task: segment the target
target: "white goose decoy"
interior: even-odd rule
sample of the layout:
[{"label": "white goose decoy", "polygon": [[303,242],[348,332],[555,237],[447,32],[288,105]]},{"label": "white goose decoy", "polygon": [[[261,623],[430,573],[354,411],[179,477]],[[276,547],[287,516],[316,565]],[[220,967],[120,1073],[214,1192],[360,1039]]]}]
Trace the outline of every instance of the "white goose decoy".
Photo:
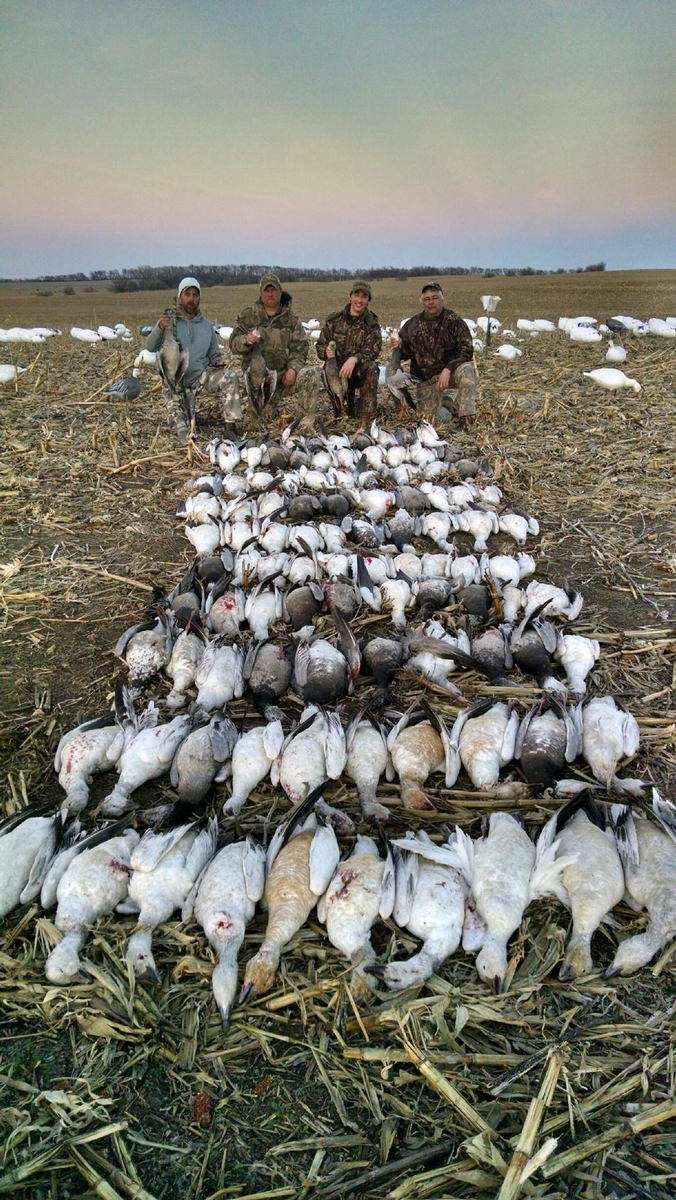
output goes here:
[{"label": "white goose decoy", "polygon": [[60,880],[57,889],[57,911],[54,925],[64,936],[47,958],[45,968],[48,980],[56,985],[89,979],[82,971],[79,954],[86,940],[89,928],[99,916],[111,912],[126,899],[131,868],[131,853],[140,838],[135,831],[127,829],[124,834],[109,839],[102,844],[86,850],[75,857]]},{"label": "white goose decoy", "polygon": [[99,325],[97,330],[99,337],[103,340],[108,341],[117,340],[118,334],[115,329],[105,325]]},{"label": "white goose decoy", "polygon": [[[293,828],[293,820],[306,809],[302,803],[269,846],[264,900],[268,911],[268,920],[264,940],[257,954],[247,963],[240,1003],[269,991],[273,985],[283,949],[305,922],[332,879],[340,856],[339,848],[333,828],[325,825],[318,826],[313,812],[301,829]],[[284,835],[289,837],[285,844],[281,844]],[[307,804],[314,799],[310,795]]]},{"label": "white goose decoy", "polygon": [[604,357],[605,361],[611,363],[623,363],[627,357],[627,351],[622,347],[614,344],[610,339],[606,353]]},{"label": "white goose decoy", "polygon": [[638,850],[638,861],[629,851],[625,839],[618,840],[618,848],[623,864],[626,890],[625,895],[636,909],[647,909],[649,921],[647,930],[620,942],[611,965],[605,973],[606,977],[630,974],[645,966],[664,945],[676,936],[676,844],[671,836],[648,819],[640,818],[635,821],[635,834]]},{"label": "white goose decoy", "polygon": [[71,336],[76,340],[93,345],[94,344],[102,341],[101,335],[95,331],[91,329],[76,327],[72,327],[70,331]]},{"label": "white goose decoy", "polygon": [[372,972],[380,976],[389,988],[396,989],[413,986],[430,977],[458,948],[462,935],[468,889],[463,876],[455,867],[429,860],[424,853],[432,841],[423,829],[414,834],[408,833],[404,839],[397,839],[393,843],[402,853],[396,865],[395,877],[396,891],[393,915],[395,922],[421,940],[423,944],[420,950],[407,960],[393,962]]},{"label": "white goose decoy", "polygon": [[223,807],[224,814],[228,816],[236,816],[255,787],[267,777],[284,744],[284,736],[281,721],[275,720],[265,725],[255,727],[240,736],[233,750],[231,766],[232,772],[232,794]]},{"label": "white goose decoy", "polygon": [[77,813],[86,807],[93,775],[111,770],[116,766],[124,749],[136,732],[136,720],[126,688],[121,687],[116,694],[115,712],[85,722],[63,735],[59,742],[54,759],[54,770],[58,773],[59,783],[66,793],[66,808]]},{"label": "white goose decoy", "polygon": [[203,929],[218,959],[212,975],[212,990],[225,1029],[229,1026],[230,1013],[237,989],[238,955],[247,925],[254,916],[256,903],[261,899],[265,885],[265,850],[250,837],[245,840],[224,846],[207,866],[194,896],[190,895],[183,906],[182,918],[187,921],[192,913]]},{"label": "white goose decoy", "polygon": [[612,391],[627,388],[631,388],[636,394],[641,390],[641,386],[637,380],[627,377],[623,372],[618,369],[610,368],[600,368],[587,372],[582,373],[588,377],[605,390]]},{"label": "white goose decoy", "polygon": [[635,757],[640,745],[640,732],[636,719],[610,696],[592,698],[583,709],[583,731],[582,754],[589,765],[595,778],[610,792],[619,762],[623,759]]},{"label": "white goose decoy", "polygon": [[18,905],[31,900],[39,894],[44,877],[62,838],[66,812],[47,815],[28,815],[38,808],[44,810],[45,805],[33,806],[6,819],[0,826],[0,918],[5,917]]},{"label": "white goose decoy", "polygon": [[495,353],[495,355],[500,357],[507,361],[514,361],[524,353],[518,348],[509,343],[505,344],[501,345]]},{"label": "white goose decoy", "polygon": [[20,373],[25,373],[27,369],[15,366],[12,364],[0,364],[0,384],[5,384],[11,382],[16,382]]},{"label": "white goose decoy", "polygon": [[586,344],[594,344],[602,341],[602,336],[599,331],[585,324],[575,323],[570,326],[569,333],[570,340],[577,343]]},{"label": "white goose decoy", "polygon": [[587,688],[586,679],[600,655],[600,645],[598,641],[578,635],[563,634],[559,631],[555,653],[555,657],[562,665],[565,671],[569,690],[574,695],[581,696],[585,694]]},{"label": "white goose decoy", "polygon": [[376,961],[370,938],[370,931],[377,918],[388,919],[392,913],[395,898],[394,865],[390,853],[384,861],[373,838],[359,835],[349,857],[340,861],[324,895],[320,898],[317,908],[318,921],[325,924],[330,943],[349,959],[351,965],[350,988],[355,999],[365,998],[374,990],[368,975],[369,967]]},{"label": "white goose decoy", "polygon": [[104,816],[117,816],[129,809],[131,794],[145,783],[168,772],[177,750],[192,728],[194,717],[186,714],[174,717],[168,724],[157,725],[157,712],[152,702],[138,723],[138,731],[124,749],[118,764],[119,778],[113,790],[106,799],[102,811]]},{"label": "white goose decoy", "polygon": [[196,881],[215,853],[218,833],[217,819],[211,817],[205,829],[200,830],[196,823],[186,824],[159,834],[148,830],[133,849],[131,856],[132,873],[129,880],[128,899],[139,908],[137,924],[128,942],[126,960],[137,978],[158,984],[161,982],[152,953],[152,938],[155,928],[170,918],[173,912],[184,905]]}]

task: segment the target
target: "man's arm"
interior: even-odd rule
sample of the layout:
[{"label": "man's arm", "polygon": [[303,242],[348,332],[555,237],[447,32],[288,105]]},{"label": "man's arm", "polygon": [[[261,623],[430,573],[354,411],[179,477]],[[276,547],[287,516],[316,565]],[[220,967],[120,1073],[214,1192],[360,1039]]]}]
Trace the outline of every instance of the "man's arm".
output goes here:
[{"label": "man's arm", "polygon": [[164,330],[158,321],[146,338],[145,347],[149,352],[156,352],[162,346],[164,335]]},{"label": "man's arm", "polygon": [[453,317],[448,323],[448,343],[447,360],[444,365],[452,373],[461,363],[473,361],[474,351],[471,333],[464,320],[459,317]]},{"label": "man's arm", "polygon": [[240,356],[244,355],[250,347],[246,340],[248,335],[255,327],[255,321],[252,316],[251,310],[244,310],[237,318],[229,339],[229,347],[232,352]]},{"label": "man's arm", "polygon": [[375,321],[371,328],[367,328],[367,336],[365,340],[363,348],[358,357],[359,361],[373,362],[377,362],[382,348],[382,336],[379,323]]},{"label": "man's arm", "polygon": [[220,366],[224,365],[223,354],[221,346],[216,335],[215,330],[212,329],[212,334],[207,356],[207,361],[210,366]]},{"label": "man's arm", "polygon": [[321,361],[326,361],[326,348],[328,344],[333,338],[333,334],[331,325],[327,318],[322,328],[319,337],[315,345],[315,349],[318,357]]}]

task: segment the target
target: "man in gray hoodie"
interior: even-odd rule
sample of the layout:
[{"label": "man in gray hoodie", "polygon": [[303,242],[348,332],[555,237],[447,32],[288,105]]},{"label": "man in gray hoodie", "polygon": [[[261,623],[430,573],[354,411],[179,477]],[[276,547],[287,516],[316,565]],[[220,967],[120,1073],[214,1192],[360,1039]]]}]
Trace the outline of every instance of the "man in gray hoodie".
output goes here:
[{"label": "man in gray hoodie", "polygon": [[194,277],[185,277],[178,286],[176,307],[172,313],[164,312],[146,339],[146,349],[156,352],[161,348],[166,330],[170,327],[182,350],[188,351],[189,358],[188,365],[182,380],[180,393],[175,393],[163,381],[163,393],[167,406],[169,424],[175,428],[180,442],[184,444],[188,441],[190,412],[194,412],[196,398],[202,391],[220,396],[226,435],[237,435],[236,423],[242,416],[236,371],[226,368],[213,326],[200,311],[201,288]]}]

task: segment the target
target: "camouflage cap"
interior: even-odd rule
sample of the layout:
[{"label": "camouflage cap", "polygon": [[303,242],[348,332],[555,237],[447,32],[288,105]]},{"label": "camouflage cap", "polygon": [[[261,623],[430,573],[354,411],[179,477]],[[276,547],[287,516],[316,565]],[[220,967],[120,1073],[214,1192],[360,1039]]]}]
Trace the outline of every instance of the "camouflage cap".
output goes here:
[{"label": "camouflage cap", "polygon": [[370,301],[372,297],[371,289],[368,283],[358,278],[353,284],[350,290],[350,296],[359,290],[365,293]]},{"label": "camouflage cap", "polygon": [[263,276],[260,281],[260,292],[262,292],[266,286],[273,286],[281,292],[282,290],[282,286],[279,277],[275,274],[270,273]]},{"label": "camouflage cap", "polygon": [[424,284],[421,290],[421,295],[428,291],[434,291],[443,295],[443,290],[441,286],[437,281],[431,281],[425,284]]}]

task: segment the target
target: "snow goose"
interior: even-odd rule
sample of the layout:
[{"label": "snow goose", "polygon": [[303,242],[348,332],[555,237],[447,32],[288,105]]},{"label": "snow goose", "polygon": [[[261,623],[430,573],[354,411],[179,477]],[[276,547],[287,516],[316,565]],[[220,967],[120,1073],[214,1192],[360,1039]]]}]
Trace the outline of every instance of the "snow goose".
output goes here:
[{"label": "snow goose", "polygon": [[66,806],[70,811],[79,812],[86,806],[93,775],[110,770],[117,764],[124,748],[136,731],[136,719],[127,690],[122,684],[116,690],[115,711],[82,723],[62,736],[57,747],[54,760],[54,769],[58,774],[60,784],[66,793]]},{"label": "snow goose", "polygon": [[232,777],[232,794],[223,807],[223,814],[236,816],[239,812],[253,789],[266,778],[282,749],[284,742],[284,736],[281,720],[274,720],[263,726],[257,726],[242,734],[233,748],[231,765]]},{"label": "snow goose", "polygon": [[349,726],[346,737],[347,758],[344,772],[356,785],[364,818],[368,821],[389,821],[393,818],[390,810],[377,801],[377,789],[380,778],[386,772],[389,780],[392,776],[392,770],[387,748],[387,741],[381,726],[372,720],[362,718],[358,713]]},{"label": "snow goose", "polygon": [[610,791],[619,762],[623,759],[634,757],[638,751],[640,742],[639,728],[635,718],[611,696],[592,698],[583,709],[583,731],[582,754],[589,765],[595,778]]},{"label": "snow goose", "polygon": [[106,799],[102,811],[105,816],[118,816],[129,808],[131,794],[145,783],[168,772],[180,743],[186,738],[193,724],[194,717],[190,715],[178,715],[169,724],[157,725],[157,711],[152,701],[138,722],[138,730],[123,750],[118,764],[119,778],[113,790]]},{"label": "snow goose", "polygon": [[573,926],[559,973],[560,980],[572,980],[589,973],[593,968],[591,953],[591,938],[603,919],[622,898],[625,888],[624,875],[613,831],[606,824],[605,817],[588,794],[584,793],[563,806],[546,827],[558,840],[557,861],[569,860],[552,887],[555,895],[571,910]]},{"label": "snow goose", "polygon": [[39,893],[45,874],[63,836],[65,813],[42,815],[51,805],[32,805],[3,821],[0,827],[0,918],[5,917],[19,904],[31,900]]},{"label": "snow goose", "polygon": [[462,875],[455,867],[428,859],[425,852],[432,842],[424,830],[393,841],[400,852],[396,863],[395,880],[396,893],[393,917],[397,925],[407,930],[423,942],[421,949],[407,960],[391,962],[371,972],[383,979],[388,988],[397,989],[416,985],[428,978],[457,950],[461,940],[468,888]]},{"label": "snow goose", "polygon": [[232,843],[223,847],[207,866],[194,897],[189,896],[183,907],[182,916],[186,921],[192,912],[204,931],[218,959],[212,975],[212,990],[225,1030],[228,1026],[231,1008],[237,991],[238,955],[247,925],[254,916],[256,903],[262,897],[265,885],[265,851],[249,836],[245,841]]},{"label": "snow goose", "polygon": [[635,823],[635,833],[638,850],[638,859],[628,851],[627,842],[623,839],[618,842],[618,849],[623,862],[626,892],[635,907],[647,909],[649,921],[646,931],[620,942],[611,966],[606,971],[606,978],[621,974],[630,974],[646,965],[665,944],[676,936],[676,845],[672,837],[648,819],[638,818]]},{"label": "snow goose", "polygon": [[371,928],[379,916],[383,919],[389,918],[393,909],[395,896],[394,865],[390,853],[384,861],[373,838],[359,835],[349,856],[339,861],[327,889],[317,904],[317,919],[325,925],[330,943],[349,959],[351,967],[350,987],[355,1000],[365,999],[373,990],[373,985],[367,973],[376,959],[370,938]]},{"label": "snow goose", "polygon": [[520,822],[509,813],[497,811],[490,815],[487,832],[475,842],[460,830],[456,828],[456,845],[451,849],[441,847],[436,850],[437,861],[447,862],[461,870],[473,895],[478,913],[486,927],[476,965],[478,975],[497,994],[503,993],[507,968],[507,944],[521,922],[525,909],[531,901],[551,893],[555,881],[570,858],[553,861],[559,843],[539,837],[537,849]]},{"label": "snow goose", "polygon": [[131,870],[131,853],[140,838],[135,831],[127,829],[124,834],[109,839],[102,844],[86,850],[74,858],[59,882],[57,892],[56,928],[63,936],[47,958],[45,968],[48,980],[55,984],[64,984],[89,978],[82,971],[79,954],[86,940],[89,928],[98,917],[111,912],[127,898],[129,877]]},{"label": "snow goose", "polygon": [[171,766],[170,781],[180,799],[194,806],[204,799],[213,783],[222,782],[230,772],[230,762],[238,734],[233,722],[220,711],[216,711],[209,721],[208,714],[202,714],[202,723],[198,723],[200,712],[194,714],[195,726],[179,746]]},{"label": "snow goose", "polygon": [[559,631],[555,653],[555,657],[562,665],[565,671],[569,690],[574,695],[581,696],[585,694],[587,688],[586,679],[600,655],[600,645],[598,641],[578,635],[563,634]]},{"label": "snow goose", "polygon": [[160,980],[152,953],[152,938],[155,928],[169,919],[175,910],[182,908],[198,878],[215,853],[218,829],[216,819],[211,817],[205,829],[200,830],[197,824],[186,824],[170,830],[158,833],[148,830],[132,850],[131,859],[132,874],[129,880],[128,899],[139,908],[137,924],[128,942],[126,960],[137,978],[158,984]]},{"label": "snow goose", "polygon": [[301,826],[297,824],[315,801],[316,794],[312,793],[297,808],[269,845],[267,860],[267,875],[264,896],[268,919],[264,940],[257,954],[247,963],[240,1003],[269,991],[273,985],[283,949],[305,922],[332,879],[340,854],[334,830],[330,825],[319,825],[313,812]]}]

